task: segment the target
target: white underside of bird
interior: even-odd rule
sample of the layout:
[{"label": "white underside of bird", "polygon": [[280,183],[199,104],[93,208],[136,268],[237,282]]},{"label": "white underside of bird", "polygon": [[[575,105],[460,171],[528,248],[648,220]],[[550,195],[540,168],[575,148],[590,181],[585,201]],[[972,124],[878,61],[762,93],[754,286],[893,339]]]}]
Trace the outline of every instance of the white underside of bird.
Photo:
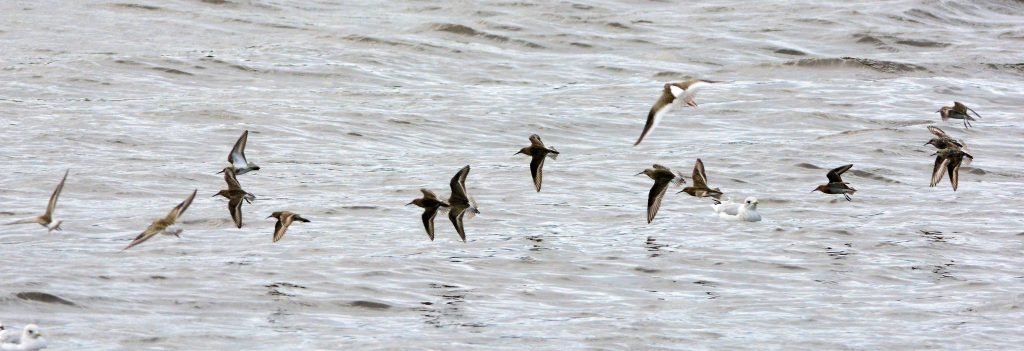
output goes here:
[{"label": "white underside of bird", "polygon": [[22,332],[20,337],[9,335],[14,333],[10,330],[3,330],[7,333],[0,333],[0,339],[4,340],[0,345],[0,350],[9,351],[32,351],[44,349],[48,346],[48,342],[39,331],[38,326],[31,324],[26,326]]},{"label": "white underside of bird", "polygon": [[730,199],[711,205],[716,214],[721,218],[729,220],[756,222],[762,220],[761,216],[757,211],[758,200],[753,197],[749,197],[742,203],[734,203]]}]

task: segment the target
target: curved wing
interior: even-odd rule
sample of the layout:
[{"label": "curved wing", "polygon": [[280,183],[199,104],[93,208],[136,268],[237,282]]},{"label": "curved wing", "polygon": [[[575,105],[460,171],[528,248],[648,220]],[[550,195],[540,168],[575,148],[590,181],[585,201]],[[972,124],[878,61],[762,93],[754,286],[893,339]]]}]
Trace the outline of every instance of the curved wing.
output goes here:
[{"label": "curved wing", "polygon": [[830,183],[842,183],[841,175],[851,168],[852,168],[853,164],[848,164],[832,169],[827,173],[827,177]]},{"label": "curved wing", "polygon": [[545,147],[538,134],[534,134],[529,137],[529,139],[532,147],[544,149]]},{"label": "curved wing", "polygon": [[941,180],[944,173],[944,169],[949,161],[945,158],[941,156],[937,156],[934,165],[931,181],[929,186],[934,187]]},{"label": "curved wing", "polygon": [[692,178],[695,188],[707,188],[707,178],[704,167],[703,163],[699,157],[696,161],[692,174]]},{"label": "curved wing", "polygon": [[434,239],[434,220],[438,211],[438,207],[427,207],[422,216],[422,220],[427,233],[430,240],[433,241]]},{"label": "curved wing", "polygon": [[288,213],[290,214],[284,214],[279,217],[275,227],[273,238],[273,242],[277,242],[284,236],[286,231],[293,221],[294,219],[294,214]]},{"label": "curved wing", "polygon": [[421,188],[420,191],[422,192],[424,200],[425,199],[435,199],[436,201],[437,197],[435,193],[434,193],[430,190],[425,188]]},{"label": "curved wing", "polygon": [[455,228],[463,242],[467,241],[466,240],[466,235],[464,231],[463,221],[463,217],[467,208],[465,207],[457,207],[451,209],[448,214],[450,221],[454,224]]},{"label": "curved wing", "polygon": [[164,221],[169,223],[173,223],[185,212],[192,202],[197,193],[197,188],[190,196],[180,203],[168,213],[164,220]]},{"label": "curved wing", "polygon": [[648,223],[652,222],[660,207],[662,201],[670,182],[669,180],[656,180],[649,193],[647,213],[647,219]]},{"label": "curved wing", "polygon": [[928,126],[927,128],[931,133],[937,137],[941,138],[948,137],[948,135],[943,131],[939,128],[934,126]]},{"label": "curved wing", "polygon": [[542,173],[542,169],[545,161],[546,155],[542,153],[536,153],[532,156],[532,160],[530,165],[532,177],[533,179],[536,191],[540,192],[543,177]]},{"label": "curved wing", "polygon": [[127,250],[148,240],[157,234],[163,231],[165,227],[157,221],[151,224],[145,231],[141,233],[126,247],[122,251]]},{"label": "curved wing", "polygon": [[61,181],[55,189],[50,198],[48,204],[46,212],[43,216],[47,218],[51,218],[54,211],[60,194],[64,186],[69,170],[67,170],[64,176]]},{"label": "curved wing", "polygon": [[247,162],[246,158],[244,154],[245,147],[247,142],[248,130],[245,130],[236,142],[230,153],[229,152],[228,162],[238,167],[247,167]]},{"label": "curved wing", "polygon": [[653,130],[657,126],[661,120],[670,110],[675,97],[668,88],[666,83],[666,88],[663,90],[661,95],[649,111],[645,126],[639,138],[634,144],[635,146],[641,143]]},{"label": "curved wing", "polygon": [[460,205],[469,205],[469,198],[465,186],[465,180],[470,170],[470,166],[466,165],[451,179],[450,186],[452,193],[449,202],[453,205],[459,204]]},{"label": "curved wing", "polygon": [[946,166],[951,184],[954,191],[956,191],[958,186],[958,178],[959,170],[961,163],[962,159],[957,159],[959,160],[947,161]]},{"label": "curved wing", "polygon": [[234,168],[230,167],[226,167],[223,172],[224,172],[224,179],[227,184],[229,190],[241,190],[240,182],[238,182]]},{"label": "curved wing", "polygon": [[228,206],[231,216],[238,229],[242,227],[242,210],[241,210],[243,198],[242,196],[232,196],[229,201]]},{"label": "curved wing", "polygon": [[978,114],[972,109],[968,107],[960,102],[954,101],[954,105],[953,109],[956,111],[961,113],[966,116],[970,117],[968,113],[968,110],[976,116],[976,117],[980,118],[982,117]]}]

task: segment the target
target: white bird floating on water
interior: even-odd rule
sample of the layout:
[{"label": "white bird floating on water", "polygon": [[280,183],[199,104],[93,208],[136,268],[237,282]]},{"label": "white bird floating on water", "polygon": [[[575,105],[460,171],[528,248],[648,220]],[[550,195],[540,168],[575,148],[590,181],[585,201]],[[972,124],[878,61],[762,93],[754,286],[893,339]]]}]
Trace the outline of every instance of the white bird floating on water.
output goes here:
[{"label": "white bird floating on water", "polygon": [[0,322],[0,345],[7,343],[17,343],[19,339],[17,335],[15,335],[13,331],[8,329],[4,326],[2,322]]},{"label": "white bird floating on water", "polygon": [[756,222],[761,220],[761,216],[757,211],[758,200],[754,197],[747,197],[743,204],[731,202],[731,199],[721,202],[715,200],[715,204],[711,205],[711,206],[719,217],[725,219],[752,222]]},{"label": "white bird floating on water", "polygon": [[7,330],[0,332],[0,339],[3,339],[3,343],[0,346],[0,350],[21,351],[31,351],[45,349],[48,345],[47,340],[43,338],[38,326],[34,324],[30,324],[25,326],[23,331],[19,339],[15,339],[11,336],[4,334]]}]

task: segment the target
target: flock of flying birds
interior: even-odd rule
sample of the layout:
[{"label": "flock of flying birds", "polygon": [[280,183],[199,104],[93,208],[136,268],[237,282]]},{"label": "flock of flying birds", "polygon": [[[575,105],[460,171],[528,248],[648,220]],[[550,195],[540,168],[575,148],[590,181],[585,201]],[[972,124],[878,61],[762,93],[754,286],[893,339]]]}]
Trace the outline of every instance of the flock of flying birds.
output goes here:
[{"label": "flock of flying birds", "polygon": [[[463,219],[467,213],[471,215],[479,213],[476,203],[468,193],[465,183],[470,169],[468,164],[457,172],[450,182],[451,196],[445,201],[426,188],[420,189],[423,195],[408,204],[423,208],[422,221],[430,241],[434,239],[434,220],[438,212],[446,212],[462,241],[466,241]],[[242,188],[237,177],[261,168],[246,159],[245,150],[248,134],[246,129],[238,139],[228,156],[229,165],[222,170],[227,187],[214,195],[228,199],[229,214],[238,229],[243,225],[242,204],[255,202],[256,197]],[[757,210],[758,199],[749,196],[742,204],[720,199],[724,194],[720,189],[710,187],[703,162],[698,157],[691,176],[692,184],[679,191],[700,198],[711,198],[714,203],[710,206],[719,217],[732,220],[754,222],[762,220]],[[923,145],[933,145],[937,150],[930,186],[934,187],[947,173],[954,192],[958,187],[959,169],[964,159],[973,160],[973,156],[964,151],[965,143],[952,137],[937,127],[929,126],[928,130],[935,136]],[[694,97],[698,87],[720,82],[708,80],[690,80],[683,82],[665,84],[660,97],[650,110],[643,131],[634,146],[638,145],[651,134],[660,121],[674,108],[687,106],[698,107]],[[683,176],[658,163],[636,175],[644,174],[655,181],[648,195],[647,218],[648,223],[653,221],[669,186],[686,184]],[[174,225],[189,207],[197,193],[196,189],[164,217],[153,221],[149,227],[132,240],[122,251],[132,248],[159,234],[179,236],[183,229]],[[556,159],[559,153],[555,148],[546,146],[537,134],[529,136],[530,144],[513,155],[523,154],[531,157],[530,169],[536,191],[541,191],[543,177],[542,170],[546,159]],[[0,323],[0,350],[36,350],[46,346],[37,326],[30,324],[25,327],[20,338],[10,333]],[[827,174],[828,183],[819,185],[813,190],[828,194],[843,195],[848,202],[856,190],[841,178],[842,174],[852,168],[852,163],[831,169]],[[57,202],[68,175],[68,170],[50,197],[46,212],[39,216],[9,223],[14,224],[36,223],[51,231],[60,231],[62,222],[53,218]],[[938,111],[942,120],[961,119],[967,129],[980,115],[960,102],[954,102],[953,106],[943,106]],[[276,211],[266,218],[277,218],[272,241],[279,241],[293,222],[311,222],[299,214],[287,211]]]},{"label": "flock of flying birds", "polygon": [[[450,180],[451,196],[445,201],[429,189],[421,188],[422,196],[407,204],[423,207],[422,221],[430,240],[434,240],[434,220],[438,212],[446,213],[462,240],[466,241],[463,219],[467,213],[472,215],[480,213],[476,203],[468,193],[465,184],[470,168],[467,164]],[[227,165],[222,171],[227,188],[213,195],[227,198],[229,213],[235,225],[240,229],[243,224],[242,204],[255,202],[257,196],[244,190],[236,177],[261,168],[246,158],[245,151],[248,135],[247,129],[241,135],[230,152]],[[723,192],[718,188],[709,188],[708,179],[703,162],[698,157],[691,176],[692,184],[680,190],[694,197],[713,199],[712,209],[721,218],[751,222],[760,221],[761,217],[757,211],[758,199],[749,196],[741,204],[721,199]],[[638,145],[651,134],[662,119],[673,109],[686,106],[697,107],[695,92],[699,88],[719,81],[697,79],[681,82],[664,84],[660,97],[650,109],[644,129],[634,145]],[[966,161],[973,160],[973,156],[964,151],[965,142],[953,138],[937,127],[929,126],[928,130],[935,136],[924,145],[933,145],[937,150],[930,186],[934,187],[947,173],[954,191],[958,188],[959,168]],[[655,164],[636,175],[644,174],[655,181],[648,195],[647,222],[653,222],[669,185],[686,183],[683,174],[674,172],[665,166]],[[127,250],[146,241],[159,234],[179,236],[183,229],[174,225],[191,204],[198,190],[194,190],[189,196],[170,211],[165,217],[155,220],[122,250]],[[529,136],[530,145],[514,153],[531,157],[530,169],[536,191],[541,191],[543,176],[542,170],[546,159],[556,159],[559,153],[555,148],[546,146],[537,134]],[[813,190],[828,194],[842,195],[849,201],[856,190],[841,178],[842,174],[852,168],[852,163],[831,169],[827,174],[828,183],[819,185]],[[49,231],[61,230],[61,221],[52,218],[58,200],[68,175],[66,171],[64,176],[52,194],[45,213],[37,217],[12,222],[7,224],[38,223]],[[942,120],[961,119],[966,129],[981,115],[959,102],[954,102],[953,106],[943,106],[938,111]],[[266,218],[277,218],[272,241],[279,241],[293,222],[311,222],[299,214],[287,211],[276,211]]]}]

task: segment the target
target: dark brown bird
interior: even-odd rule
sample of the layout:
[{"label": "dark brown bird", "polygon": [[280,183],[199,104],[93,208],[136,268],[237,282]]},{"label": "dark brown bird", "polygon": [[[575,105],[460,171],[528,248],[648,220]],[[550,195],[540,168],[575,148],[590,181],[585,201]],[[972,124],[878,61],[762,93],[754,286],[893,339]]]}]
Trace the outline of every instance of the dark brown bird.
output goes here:
[{"label": "dark brown bird", "polygon": [[962,142],[952,138],[939,128],[934,126],[930,126],[926,128],[936,137],[929,140],[925,145],[932,145],[940,150],[951,147],[962,148],[964,146]]},{"label": "dark brown bird", "polygon": [[275,243],[282,238],[290,225],[295,221],[305,222],[307,223],[311,221],[295,213],[287,211],[276,211],[266,218],[277,218],[277,222],[275,226],[275,229],[272,240]]},{"label": "dark brown bird", "polygon": [[197,188],[192,194],[174,208],[163,218],[154,220],[145,231],[141,233],[126,247],[122,251],[127,250],[146,241],[159,234],[173,235],[180,238],[180,234],[183,230],[180,228],[172,227],[178,218],[187,210],[197,193]]},{"label": "dark brown bird", "polygon": [[546,158],[549,157],[554,160],[560,154],[552,147],[546,147],[539,136],[534,134],[529,137],[531,145],[523,148],[515,154],[524,154],[532,157],[530,168],[536,191],[540,192],[543,177],[542,170]]},{"label": "dark brown bird", "polygon": [[816,186],[818,187],[811,192],[820,191],[827,194],[841,194],[849,201],[853,201],[849,195],[855,193],[856,189],[848,186],[848,184],[841,179],[841,175],[851,168],[852,168],[853,164],[850,164],[841,166],[831,170],[826,174],[829,181],[827,184]]},{"label": "dark brown bird", "polygon": [[652,222],[660,207],[663,198],[669,185],[674,183],[679,184],[686,183],[681,174],[678,176],[668,168],[659,164],[655,164],[651,167],[635,175],[645,174],[655,181],[649,193],[647,211],[647,219],[648,223]]},{"label": "dark brown bird", "polygon": [[965,157],[973,161],[973,156],[956,147],[949,147],[937,151],[932,155],[936,155],[930,186],[933,187],[942,179],[944,173],[948,173],[953,190],[956,191],[958,186],[958,177],[959,169]]},{"label": "dark brown bird", "polygon": [[480,213],[474,200],[468,194],[465,185],[466,178],[470,170],[470,166],[466,165],[451,179],[450,185],[452,193],[448,201],[450,207],[448,215],[463,242],[466,242],[466,235],[464,231],[463,218],[466,212],[474,214]]},{"label": "dark brown bird", "polygon": [[228,189],[219,191],[215,196],[219,195],[229,199],[228,207],[233,220],[238,228],[242,228],[242,211],[241,209],[243,200],[251,204],[256,199],[254,195],[242,189],[236,177],[235,171],[233,167],[229,166],[224,168],[224,179],[228,186]]},{"label": "dark brown bird", "polygon": [[712,189],[707,186],[707,178],[703,163],[698,157],[695,164],[692,175],[693,185],[686,187],[681,191],[679,193],[685,192],[692,196],[699,197],[711,197],[719,200],[723,194],[719,188]]},{"label": "dark brown bird", "polygon": [[698,107],[694,97],[697,89],[702,86],[713,83],[719,83],[716,81],[695,79],[676,83],[666,83],[659,98],[652,107],[649,112],[646,123],[641,135],[633,146],[635,146],[642,142],[653,130],[670,110],[678,106],[682,106],[681,102],[692,107]]},{"label": "dark brown bird", "polygon": [[53,216],[57,202],[64,185],[69,172],[69,170],[67,170],[61,181],[57,186],[51,195],[45,213],[39,216],[32,218],[20,220],[8,223],[6,225],[37,223],[48,229],[48,233],[55,231],[61,231],[61,225],[63,221],[58,220],[54,220]]},{"label": "dark brown bird", "polygon": [[976,112],[960,102],[954,101],[954,106],[943,106],[937,111],[940,115],[941,119],[945,121],[951,118],[954,119],[963,119],[965,128],[968,128],[972,126],[970,121],[977,120],[968,114],[968,110],[976,116],[976,117],[981,118]]},{"label": "dark brown bird", "polygon": [[434,219],[441,207],[449,207],[449,204],[441,200],[431,191],[425,188],[420,189],[424,197],[412,200],[408,205],[415,205],[424,209],[424,213],[422,215],[423,224],[430,239],[432,242],[434,239]]}]

